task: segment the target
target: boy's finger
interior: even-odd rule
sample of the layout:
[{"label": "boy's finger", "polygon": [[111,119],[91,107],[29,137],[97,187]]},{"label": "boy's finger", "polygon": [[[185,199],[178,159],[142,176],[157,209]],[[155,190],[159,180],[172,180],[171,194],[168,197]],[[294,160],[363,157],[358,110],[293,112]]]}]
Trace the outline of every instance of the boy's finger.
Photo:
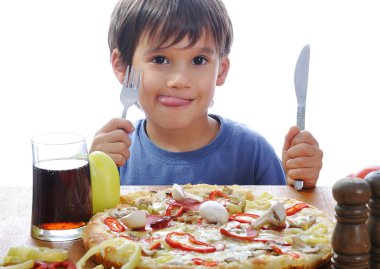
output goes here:
[{"label": "boy's finger", "polygon": [[113,118],[101,128],[98,132],[99,133],[106,133],[114,131],[119,129],[123,130],[128,133],[132,132],[134,131],[134,127],[132,123],[128,120],[119,118]]},{"label": "boy's finger", "polygon": [[300,131],[298,127],[296,126],[292,126],[289,130],[285,137],[283,147],[283,152],[285,149],[285,151],[289,149],[292,145],[292,142],[298,133],[300,133]]}]

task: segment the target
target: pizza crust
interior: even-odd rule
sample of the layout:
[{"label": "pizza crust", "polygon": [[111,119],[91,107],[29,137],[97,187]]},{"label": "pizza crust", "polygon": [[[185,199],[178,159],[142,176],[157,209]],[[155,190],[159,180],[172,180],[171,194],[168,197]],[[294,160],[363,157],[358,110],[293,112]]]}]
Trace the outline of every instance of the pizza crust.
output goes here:
[{"label": "pizza crust", "polygon": [[[316,268],[330,261],[331,255],[331,237],[334,225],[323,212],[310,205],[309,208],[304,212],[316,215],[317,220],[320,226],[326,229],[326,237],[329,241],[325,243],[317,243],[322,247],[318,252],[313,254],[300,253],[300,258],[297,259],[289,255],[282,255],[277,256],[271,255],[263,255],[256,257],[226,262],[221,260],[217,266],[211,268],[218,268],[233,269],[242,268],[261,269],[278,268],[282,269],[299,268]],[[91,219],[86,228],[83,235],[83,241],[86,248],[88,249],[99,244],[103,241],[109,239],[119,236],[116,232],[110,231],[104,223],[104,219],[109,215],[110,210],[105,211],[97,214]],[[217,190],[228,192],[232,195],[236,195],[241,197],[246,201],[259,202],[260,197],[255,198],[250,189],[235,185],[231,186],[220,186],[203,184],[195,185],[188,184],[182,187],[187,191],[193,194],[207,197],[212,191]],[[135,206],[144,203],[150,204],[162,201],[173,188],[168,188],[163,190],[153,191],[141,191],[129,193],[121,196],[122,205],[119,207],[126,207]],[[154,257],[142,256],[140,262],[136,268],[141,269],[161,269],[165,268],[172,269],[190,269],[199,268],[199,265],[191,264],[191,265],[171,263],[158,263]],[[117,257],[113,257],[112,250],[107,250],[104,256],[98,254],[94,257],[95,263],[103,264],[105,268],[120,268],[122,265],[117,263]],[[272,204],[275,200],[288,204],[295,204],[300,202],[290,198],[273,197],[270,201]],[[251,207],[250,212],[258,213],[260,210]],[[294,228],[294,232],[298,232],[298,228]],[[309,240],[319,240],[313,239],[311,234]],[[186,229],[193,228],[188,225]],[[161,250],[160,255],[166,251]],[[182,230],[179,226],[176,230]],[[174,250],[177,254],[180,250]],[[193,256],[201,256],[197,254]],[[190,254],[185,251],[185,254]],[[289,231],[293,232],[290,228]]]}]

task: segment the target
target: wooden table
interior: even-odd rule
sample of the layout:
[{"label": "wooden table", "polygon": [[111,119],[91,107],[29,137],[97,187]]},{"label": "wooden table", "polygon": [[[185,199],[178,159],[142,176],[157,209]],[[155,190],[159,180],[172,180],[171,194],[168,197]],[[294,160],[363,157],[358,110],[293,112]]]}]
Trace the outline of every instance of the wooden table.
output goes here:
[{"label": "wooden table", "polygon": [[[30,236],[31,210],[32,196],[32,187],[0,187],[0,238],[1,242],[0,247],[0,258],[6,256],[9,248],[13,246],[22,246],[33,245],[60,248],[69,250],[69,259],[75,263],[82,257],[85,251],[82,240],[76,240],[64,242],[47,242],[35,239]],[[274,195],[290,197],[300,200],[315,206],[328,214],[331,219],[334,220],[334,207],[336,203],[332,196],[331,187],[323,186],[319,186],[313,189],[306,189],[298,192],[291,187],[285,186],[247,186],[252,189],[254,194],[258,195],[266,191]],[[122,188],[122,193],[144,189],[157,189],[165,187],[163,186],[130,186]],[[331,268],[330,264],[323,267],[324,269]]]}]

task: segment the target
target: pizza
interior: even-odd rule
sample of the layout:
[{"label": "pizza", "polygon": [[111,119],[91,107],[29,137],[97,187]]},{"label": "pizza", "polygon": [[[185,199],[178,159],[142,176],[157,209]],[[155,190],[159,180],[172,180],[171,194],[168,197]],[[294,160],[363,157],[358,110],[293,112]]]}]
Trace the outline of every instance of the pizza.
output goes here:
[{"label": "pizza", "polygon": [[267,191],[255,197],[251,190],[242,186],[222,186],[202,184],[181,186],[174,183],[173,187],[155,191],[142,191],[130,193],[121,196],[121,203],[118,207],[106,210],[93,216],[84,231],[83,241],[88,252],[77,265],[79,269],[91,255],[97,264],[101,264],[106,268],[167,268],[171,269],[198,268],[291,268],[317,268],[330,260],[332,251],[331,241],[334,224],[323,212],[313,206],[291,198],[271,196]]}]

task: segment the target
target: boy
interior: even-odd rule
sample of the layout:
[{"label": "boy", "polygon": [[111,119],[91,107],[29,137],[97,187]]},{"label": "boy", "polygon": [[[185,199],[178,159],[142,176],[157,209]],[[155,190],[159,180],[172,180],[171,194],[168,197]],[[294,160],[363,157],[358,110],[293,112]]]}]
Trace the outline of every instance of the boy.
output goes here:
[{"label": "boy", "polygon": [[228,56],[233,38],[233,32],[230,19],[223,3],[219,0],[120,0],[116,6],[112,15],[109,31],[109,43],[111,54],[111,64],[117,78],[122,84],[128,64],[143,71],[139,97],[139,105],[145,114],[146,118],[137,122],[135,128],[130,121],[122,119],[112,119],[96,134],[90,152],[98,150],[108,153],[120,168],[121,184],[155,185],[186,184],[186,183],[283,185],[299,178],[304,179],[304,187],[312,187],[316,184],[322,164],[322,153],[317,142],[309,132],[302,132],[296,127],[291,127],[285,138],[281,163],[273,149],[261,135],[241,124],[217,115],[208,115],[208,109],[213,100],[215,88],[224,84],[230,65]]}]

